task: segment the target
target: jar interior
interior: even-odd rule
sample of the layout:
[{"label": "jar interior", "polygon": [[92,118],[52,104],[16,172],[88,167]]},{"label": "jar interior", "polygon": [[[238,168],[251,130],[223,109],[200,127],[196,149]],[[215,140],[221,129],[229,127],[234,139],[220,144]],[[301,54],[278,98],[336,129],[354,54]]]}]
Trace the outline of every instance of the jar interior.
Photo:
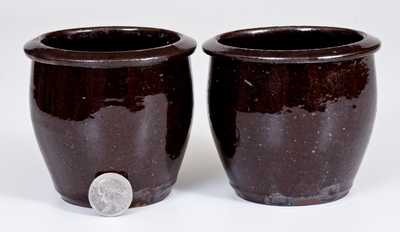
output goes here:
[{"label": "jar interior", "polygon": [[72,31],[62,31],[53,33],[46,36],[41,42],[47,46],[48,46],[60,49],[76,51],[101,52],[106,52],[140,50],[160,47],[177,42],[180,38],[178,34],[169,31],[150,29],[117,29],[97,29]]},{"label": "jar interior", "polygon": [[264,30],[263,29],[257,30],[253,30],[234,32],[223,35],[219,40],[220,43],[226,45],[241,48],[267,50],[301,50],[318,49],[334,47],[346,45],[357,42],[363,39],[363,35],[356,31],[332,28],[328,29],[303,28],[301,29],[290,29]]}]

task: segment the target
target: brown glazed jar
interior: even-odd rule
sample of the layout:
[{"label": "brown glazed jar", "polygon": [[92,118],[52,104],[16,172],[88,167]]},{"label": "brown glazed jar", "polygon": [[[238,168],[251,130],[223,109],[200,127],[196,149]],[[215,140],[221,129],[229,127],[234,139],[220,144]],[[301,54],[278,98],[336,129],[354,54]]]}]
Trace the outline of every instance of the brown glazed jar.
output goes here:
[{"label": "brown glazed jar", "polygon": [[96,176],[108,172],[119,173],[128,179],[133,189],[133,199],[131,207],[151,204],[166,198],[176,180],[183,156],[190,128],[193,100],[189,56],[195,49],[195,41],[187,36],[168,30],[152,28],[132,27],[96,27],[65,30],[44,34],[32,40],[25,45],[25,52],[33,61],[30,93],[32,122],[39,145],[57,190],[65,201],[78,205],[89,207],[88,190],[91,183]]},{"label": "brown glazed jar", "polygon": [[209,88],[209,112],[215,141],[232,186],[241,198],[258,203],[287,206],[316,204],[333,201],[343,197],[349,192],[367,146],[373,125],[376,108],[376,83],[373,53],[379,48],[380,42],[375,38],[362,32],[342,28],[303,26],[273,27],[250,29],[231,32],[216,36],[204,44],[204,51],[211,56],[211,66]]}]

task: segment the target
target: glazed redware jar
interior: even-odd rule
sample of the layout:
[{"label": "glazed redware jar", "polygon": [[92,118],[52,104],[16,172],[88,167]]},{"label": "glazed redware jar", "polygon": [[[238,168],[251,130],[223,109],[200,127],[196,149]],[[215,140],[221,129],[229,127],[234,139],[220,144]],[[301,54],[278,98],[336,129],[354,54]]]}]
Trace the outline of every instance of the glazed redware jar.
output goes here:
[{"label": "glazed redware jar", "polygon": [[295,26],[293,27],[273,27],[250,29],[231,32],[216,36],[204,44],[204,51],[211,56],[211,66],[209,86],[209,112],[215,141],[232,186],[241,198],[260,203],[276,205],[307,205],[328,202],[341,198],[349,192],[367,146],[374,122],[376,107],[376,80],[373,54],[380,47],[380,42],[375,38],[363,32],[348,29],[328,27]]},{"label": "glazed redware jar", "polygon": [[93,179],[102,174],[109,172],[121,174],[129,181],[133,189],[133,200],[131,206],[140,206],[158,202],[167,196],[176,180],[183,156],[191,122],[193,100],[189,56],[195,50],[195,41],[179,33],[162,29],[134,27],[97,27],[65,30],[45,34],[28,42],[25,47],[25,52],[33,61],[30,93],[32,121],[37,139],[56,188],[64,200],[82,206],[89,206],[88,197],[88,190]]}]

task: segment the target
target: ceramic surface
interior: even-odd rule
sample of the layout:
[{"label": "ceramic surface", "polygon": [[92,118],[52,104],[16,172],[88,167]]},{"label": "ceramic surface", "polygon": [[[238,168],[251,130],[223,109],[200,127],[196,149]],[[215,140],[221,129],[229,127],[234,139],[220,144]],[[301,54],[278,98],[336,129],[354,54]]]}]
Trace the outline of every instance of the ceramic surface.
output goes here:
[{"label": "ceramic surface", "polygon": [[27,43],[24,51],[32,58],[31,103],[32,120],[37,139],[57,190],[67,202],[83,206],[89,206],[88,191],[91,181],[97,176],[106,172],[115,172],[124,175],[130,182],[133,188],[133,206],[147,205],[161,200],[167,196],[176,180],[177,175],[183,156],[190,128],[193,102],[191,76],[188,56],[195,50],[195,41],[181,34],[162,29],[131,27],[98,27],[66,30],[45,34]]},{"label": "ceramic surface", "polygon": [[323,203],[338,199],[346,195],[351,187],[368,143],[374,121],[376,108],[376,82],[373,52],[380,46],[378,40],[364,33],[347,29],[324,27],[272,27],[243,30],[222,34],[205,43],[204,49],[211,57],[211,66],[209,88],[209,111],[214,138],[223,163],[233,187],[242,198],[259,203],[277,205],[305,205]]}]

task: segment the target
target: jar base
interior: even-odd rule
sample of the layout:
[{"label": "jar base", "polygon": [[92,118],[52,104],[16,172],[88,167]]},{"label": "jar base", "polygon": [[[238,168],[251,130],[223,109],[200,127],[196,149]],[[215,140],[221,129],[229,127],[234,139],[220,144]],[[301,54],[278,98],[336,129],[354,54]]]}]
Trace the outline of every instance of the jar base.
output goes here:
[{"label": "jar base", "polygon": [[330,202],[338,200],[344,197],[348,194],[350,189],[346,189],[346,190],[334,193],[322,194],[312,196],[302,197],[288,197],[278,193],[268,194],[263,194],[243,191],[239,189],[234,188],[238,196],[245,200],[261,204],[279,206],[301,206],[321,204]]},{"label": "jar base", "polygon": [[[130,208],[139,207],[140,207],[153,204],[161,201],[167,197],[170,193],[172,189],[173,184],[169,184],[167,185],[163,185],[152,188],[148,188],[133,192],[133,200],[131,205]],[[90,204],[87,198],[83,199],[71,198],[67,196],[61,194],[61,197],[65,202],[82,207],[91,208]]]}]

